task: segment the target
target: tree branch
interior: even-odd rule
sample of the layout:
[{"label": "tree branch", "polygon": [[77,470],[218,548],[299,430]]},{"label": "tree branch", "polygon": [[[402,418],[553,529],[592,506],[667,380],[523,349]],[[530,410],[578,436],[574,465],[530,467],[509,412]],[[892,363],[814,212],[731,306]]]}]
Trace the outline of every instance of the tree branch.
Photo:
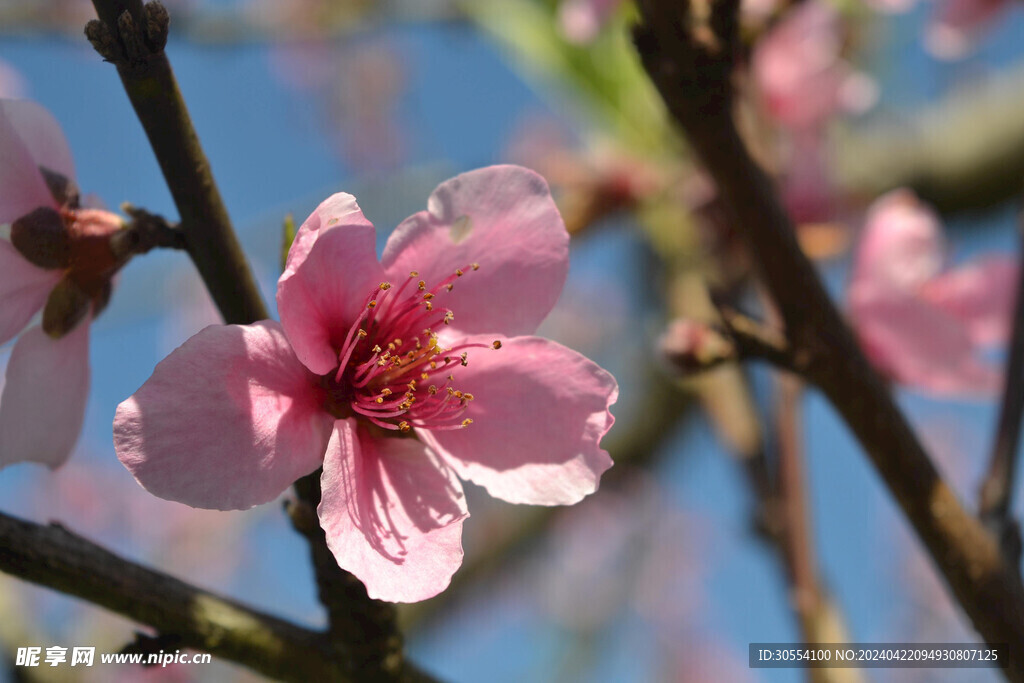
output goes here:
[{"label": "tree branch", "polygon": [[[1024,415],[1024,274],[1019,274],[1009,358],[1005,374],[1005,383],[996,436],[990,458],[989,468],[980,489],[980,511],[981,519],[1000,542],[1007,561],[1016,567],[1020,561],[1022,544],[1020,527],[1011,514],[1011,504],[1019,451],[1022,419]],[[1024,234],[1024,212],[1020,216],[1022,236]],[[1024,266],[1024,243],[1021,247],[1021,262]]]},{"label": "tree branch", "polygon": [[[180,636],[182,645],[242,664],[266,676],[281,680],[303,682],[312,680],[363,681],[352,650],[340,654],[336,645],[326,634],[303,628],[126,560],[57,525],[42,526],[0,513],[0,571],[89,601],[164,633]],[[407,663],[393,680],[426,681],[433,680]]]},{"label": "tree branch", "polygon": [[[782,208],[770,179],[751,157],[733,122],[731,73],[736,46],[736,0],[713,2],[708,26],[694,26],[686,5],[673,0],[640,0],[641,24],[635,29],[635,41],[644,66],[688,140],[709,171],[752,252],[757,255],[760,272],[783,318],[790,344],[808,354],[807,377],[823,391],[853,431],[901,508],[913,525],[961,605],[988,643],[1008,643],[1011,652],[1024,652],[1024,593],[1015,571],[1004,562],[997,545],[976,518],[969,514],[940,476],[879,377],[863,355],[818,278],[812,265],[799,249],[791,221]],[[1007,673],[1013,680],[1024,681],[1024,657],[1011,659]]]},{"label": "tree branch", "polygon": [[227,323],[246,324],[269,317],[250,269],[235,235],[212,174],[210,165],[202,149],[163,47],[167,40],[168,20],[166,10],[156,1],[143,7],[141,0],[92,0],[100,20],[92,20],[86,27],[86,36],[104,59],[115,64],[126,92],[151,144],[180,215],[180,229],[184,233],[187,250]]},{"label": "tree branch", "polygon": [[[181,217],[180,227],[189,253],[226,323],[248,324],[269,317],[248,264],[235,235],[164,50],[170,21],[166,9],[157,1],[143,6],[141,0],[93,0],[99,19],[86,24],[86,36],[103,58],[115,64],[125,89],[152,146]],[[361,681],[404,679],[408,668],[403,659],[401,638],[397,630],[394,607],[370,600],[358,580],[337,566],[314,514],[320,499],[319,472],[295,482],[300,507],[314,520],[312,527],[296,525],[309,541],[320,598],[327,610],[332,647],[347,657]]]}]

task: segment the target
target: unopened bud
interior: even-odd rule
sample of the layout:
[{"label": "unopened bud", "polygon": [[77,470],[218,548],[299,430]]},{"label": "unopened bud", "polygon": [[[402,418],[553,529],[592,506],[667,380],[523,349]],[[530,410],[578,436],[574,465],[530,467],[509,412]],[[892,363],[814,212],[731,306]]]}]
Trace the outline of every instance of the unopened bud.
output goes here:
[{"label": "unopened bud", "polygon": [[11,242],[21,255],[34,265],[47,269],[65,268],[70,264],[71,253],[69,232],[60,213],[52,207],[40,207],[12,222],[11,229]]},{"label": "unopened bud", "polygon": [[672,322],[660,339],[659,344],[662,355],[677,368],[686,373],[691,373],[711,368],[723,362],[735,358],[736,353],[734,345],[721,331],[704,322],[685,319],[679,319]]}]

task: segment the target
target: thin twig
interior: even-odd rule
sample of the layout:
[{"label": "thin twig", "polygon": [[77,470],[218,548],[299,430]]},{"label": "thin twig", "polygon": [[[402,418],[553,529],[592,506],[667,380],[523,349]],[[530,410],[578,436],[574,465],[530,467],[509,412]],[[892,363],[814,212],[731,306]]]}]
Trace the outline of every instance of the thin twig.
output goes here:
[{"label": "thin twig", "polygon": [[[58,525],[42,526],[0,513],[0,571],[87,600],[157,630],[160,634],[174,634],[180,637],[183,646],[208,652],[217,657],[237,662],[269,677],[290,681],[330,680],[335,681],[363,681],[350,650],[342,656],[326,634],[310,630],[252,609],[234,601],[194,587],[174,578],[123,559]],[[432,680],[406,663],[403,671],[392,680]]]},{"label": "thin twig", "polygon": [[[778,399],[775,420],[777,443],[778,479],[778,509],[782,521],[779,535],[775,538],[776,546],[782,558],[791,584],[793,607],[799,619],[802,636],[806,643],[822,644],[847,641],[847,632],[839,610],[820,579],[816,562],[810,513],[808,509],[801,430],[800,398],[803,388],[801,379],[792,375],[778,375]],[[851,683],[862,680],[859,670],[850,668],[819,668],[809,670],[810,680],[816,683]]]},{"label": "thin twig", "polygon": [[[1011,504],[1019,451],[1022,419],[1024,415],[1024,273],[1019,273],[1008,362],[1005,377],[1004,391],[995,439],[986,476],[980,488],[980,518],[1000,542],[1008,562],[1015,566],[1020,563],[1022,541],[1020,527],[1011,514]],[[1021,263],[1024,264],[1024,244],[1021,244]],[[1022,231],[1024,235],[1024,212],[1020,218]]]},{"label": "thin twig", "polygon": [[141,0],[92,0],[99,18],[87,24],[86,35],[104,58],[115,64],[126,92],[151,144],[179,213],[188,251],[226,322],[244,324],[269,317],[250,269],[238,242],[213,177],[209,162],[203,151],[163,47],[167,39],[168,19],[166,11],[157,1],[143,7]]},{"label": "thin twig", "polygon": [[[713,2],[708,25],[695,25],[687,6],[675,0],[640,0],[641,24],[635,29],[635,41],[644,66],[688,140],[705,165],[757,261],[762,276],[782,316],[790,344],[808,354],[805,376],[822,390],[848,424],[932,556],[957,599],[988,643],[1008,643],[1011,652],[1024,652],[1024,591],[1014,569],[1004,562],[996,542],[963,506],[940,476],[883,383],[868,362],[826,292],[810,262],[799,249],[791,220],[782,208],[771,180],[751,157],[732,120],[732,72],[736,43],[738,0]],[[1011,658],[1007,676],[1024,682],[1024,657]]]}]

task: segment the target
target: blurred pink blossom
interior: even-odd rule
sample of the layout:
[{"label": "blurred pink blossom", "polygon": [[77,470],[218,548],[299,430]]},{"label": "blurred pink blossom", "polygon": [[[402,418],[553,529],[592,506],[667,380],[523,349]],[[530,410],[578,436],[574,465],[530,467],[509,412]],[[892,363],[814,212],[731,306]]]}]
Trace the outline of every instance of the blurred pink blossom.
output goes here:
[{"label": "blurred pink blossom", "polygon": [[1010,0],[938,0],[937,6],[925,33],[925,45],[931,54],[942,59],[957,59],[966,55],[971,49],[981,33],[992,25],[999,16],[1013,4]]},{"label": "blurred pink blossom", "polygon": [[31,101],[0,100],[0,223],[11,224],[11,241],[0,240],[0,344],[15,337],[45,305],[43,323],[22,332],[9,357],[0,405],[0,466],[23,461],[39,462],[54,468],[65,462],[77,440],[82,425],[89,384],[88,333],[90,319],[105,305],[110,293],[110,279],[118,264],[111,250],[110,237],[122,227],[121,218],[104,210],[80,208],[71,153],[58,123],[47,110]]},{"label": "blurred pink blossom", "polygon": [[350,195],[339,193],[324,201],[299,229],[279,283],[277,299],[282,322],[207,327],[160,363],[143,387],[118,407],[114,425],[115,448],[121,461],[152,494],[204,508],[242,509],[270,501],[296,479],[322,467],[320,520],[339,565],[363,580],[371,597],[399,602],[419,601],[443,591],[462,560],[462,523],[468,515],[459,477],[473,481],[504,501],[545,505],[573,504],[594,491],[611,460],[598,443],[614,422],[608,408],[618,396],[614,377],[583,356],[546,339],[530,336],[557,301],[568,271],[568,235],[542,177],[522,167],[496,166],[463,174],[437,187],[425,210],[402,222],[377,261],[375,231]]},{"label": "blurred pink blossom", "polygon": [[27,89],[27,85],[23,77],[14,67],[4,60],[0,60],[0,98],[9,98],[14,99],[26,97]]},{"label": "blurred pink blossom", "polygon": [[790,130],[818,130],[836,113],[862,111],[872,106],[877,98],[877,87],[871,79],[856,70],[843,59],[844,26],[841,15],[831,4],[817,0],[809,0],[793,8],[780,23],[758,43],[752,58],[752,72],[769,115]]},{"label": "blurred pink blossom", "polygon": [[1015,259],[998,255],[983,257],[963,266],[945,269],[946,249],[938,216],[907,190],[898,190],[881,197],[870,207],[854,263],[849,292],[850,313],[862,345],[874,364],[894,380],[934,394],[990,394],[1002,385],[999,371],[980,357],[984,347],[1005,342],[1008,332],[1018,271]]},{"label": "blurred pink blossom", "polygon": [[559,26],[564,37],[570,42],[580,44],[593,41],[615,12],[623,0],[562,0],[558,9],[558,16]]}]

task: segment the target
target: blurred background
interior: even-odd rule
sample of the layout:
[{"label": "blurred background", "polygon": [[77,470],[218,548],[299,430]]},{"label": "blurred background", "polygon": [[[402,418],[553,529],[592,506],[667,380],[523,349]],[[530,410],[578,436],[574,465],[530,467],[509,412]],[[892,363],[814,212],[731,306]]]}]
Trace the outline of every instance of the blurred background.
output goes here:
[{"label": "blurred background", "polygon": [[[169,56],[229,211],[268,301],[273,306],[285,215],[301,220],[331,192],[353,192],[382,241],[404,217],[421,209],[435,184],[462,171],[495,163],[524,163],[548,177],[573,236],[570,282],[540,333],[577,349],[610,370],[621,383],[615,426],[604,442],[618,462],[595,495],[571,509],[534,509],[495,502],[470,484],[465,563],[447,593],[401,611],[411,658],[447,681],[809,681],[808,671],[749,669],[749,642],[804,642],[813,627],[830,642],[954,642],[975,640],[903,518],[841,421],[820,396],[762,366],[726,363],[700,374],[683,373],[677,349],[699,346],[677,320],[714,323],[715,301],[772,320],[750,269],[757,256],[745,252],[716,202],[715,192],[665,118],[628,42],[631,6],[609,0],[294,0],[164,0],[172,14]],[[744,0],[746,61],[737,81],[741,127],[759,159],[776,177],[801,239],[842,306],[866,211],[877,196],[905,186],[941,215],[951,270],[989,252],[1017,253],[1016,215],[1024,159],[1024,11],[1014,3],[943,0]],[[196,510],[147,495],[114,458],[110,428],[115,406],[141,385],[161,358],[218,316],[187,257],[154,251],[127,266],[92,336],[92,391],[82,438],[70,462],[56,473],[25,463],[0,471],[0,508],[40,522],[54,520],[132,559],[304,624],[323,624],[304,542],[289,526],[280,501],[243,513]],[[170,196],[113,67],[102,62],[81,35],[93,7],[84,0],[0,0],[0,96],[36,99],[55,114],[71,143],[81,188],[113,209],[124,201],[176,219]],[[14,668],[11,653],[25,644],[122,648],[137,626],[89,605],[0,575],[0,680],[253,681],[258,677],[228,663],[154,670]],[[987,389],[939,392],[895,374],[893,391],[942,470],[972,509],[993,437],[998,395]],[[827,670],[833,681],[997,681],[992,671]],[[996,371],[1004,353],[999,344],[979,351],[979,361]]]}]

